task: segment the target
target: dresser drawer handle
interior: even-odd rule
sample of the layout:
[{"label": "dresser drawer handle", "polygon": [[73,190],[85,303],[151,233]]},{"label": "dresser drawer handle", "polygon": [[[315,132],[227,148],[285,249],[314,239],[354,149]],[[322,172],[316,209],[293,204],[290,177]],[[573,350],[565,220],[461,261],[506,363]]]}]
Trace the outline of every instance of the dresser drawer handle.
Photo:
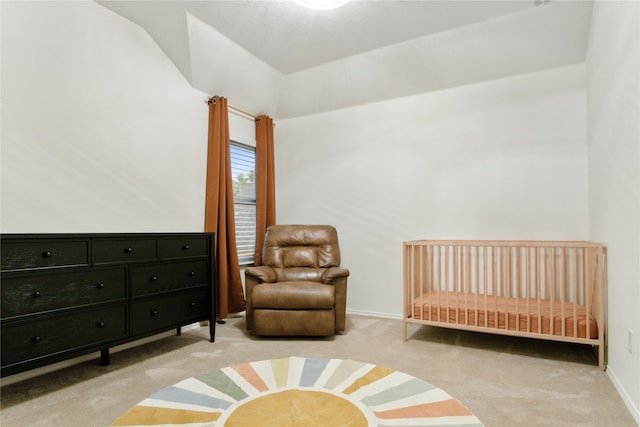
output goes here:
[{"label": "dresser drawer handle", "polygon": [[153,315],[154,316],[159,314],[159,311],[155,309],[151,310],[151,315]]},{"label": "dresser drawer handle", "polygon": [[53,254],[51,253],[53,252],[47,251],[42,254],[43,259],[44,258],[51,258]]},{"label": "dresser drawer handle", "polygon": [[133,252],[133,248],[132,247],[129,247],[125,248],[124,252],[128,254],[129,254]]},{"label": "dresser drawer handle", "polygon": [[188,245],[184,245],[183,248],[183,250],[189,250],[190,248],[190,246]]},{"label": "dresser drawer handle", "polygon": [[40,343],[41,341],[41,337],[39,336],[35,336],[31,338],[32,343]]},{"label": "dresser drawer handle", "polygon": [[106,326],[107,325],[103,322],[97,322],[96,326],[99,328],[105,328]]},{"label": "dresser drawer handle", "polygon": [[189,274],[190,277],[192,277],[196,276],[196,272],[195,271],[191,271]]},{"label": "dresser drawer handle", "polygon": [[105,285],[104,283],[98,283],[96,286],[97,289],[104,289]]},{"label": "dresser drawer handle", "polygon": [[157,281],[158,279],[158,277],[156,276],[152,276],[150,279],[150,281]]},{"label": "dresser drawer handle", "polygon": [[32,295],[33,298],[36,298],[41,297],[41,293],[39,291],[35,291]]},{"label": "dresser drawer handle", "polygon": [[197,303],[195,302],[191,302],[189,305],[189,307],[194,308],[192,307],[196,307]]}]

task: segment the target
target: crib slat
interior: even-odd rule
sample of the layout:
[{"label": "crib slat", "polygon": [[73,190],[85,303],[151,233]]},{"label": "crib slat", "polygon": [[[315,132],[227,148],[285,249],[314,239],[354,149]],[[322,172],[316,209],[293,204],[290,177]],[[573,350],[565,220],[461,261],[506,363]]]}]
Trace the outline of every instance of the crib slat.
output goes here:
[{"label": "crib slat", "polygon": [[492,250],[492,277],[494,297],[494,303],[495,307],[494,311],[495,315],[495,328],[498,329],[499,321],[499,317],[498,302],[499,292],[497,278],[498,264],[497,255],[499,252],[498,248],[493,247]]},{"label": "crib slat", "polygon": [[531,332],[531,314],[530,309],[531,287],[531,282],[530,278],[531,272],[531,260],[530,251],[528,247],[526,247],[525,250],[526,263],[525,268],[525,272],[526,276],[525,280],[526,284],[525,283],[526,289],[526,300],[527,308],[526,306],[527,322],[527,332]]},{"label": "crib slat", "polygon": [[403,245],[403,294],[404,298],[403,311],[403,341],[407,341],[407,326],[408,328],[407,319],[409,313],[412,313],[413,307],[413,295],[411,291],[413,287],[409,275],[409,268],[411,264],[411,260],[410,253],[413,247],[405,242]]},{"label": "crib slat", "polygon": [[465,317],[465,324],[469,326],[469,308],[468,293],[470,290],[470,247],[467,245],[464,246],[465,258],[465,263],[466,267],[465,276],[464,290],[465,294],[465,305],[464,309]]},{"label": "crib slat", "polygon": [[538,324],[538,332],[542,334],[542,320],[541,305],[541,301],[543,297],[542,292],[541,279],[542,273],[541,269],[543,268],[541,264],[541,253],[544,249],[539,247],[536,250],[535,268],[536,274],[536,290],[537,302]]},{"label": "crib slat", "polygon": [[460,291],[460,285],[459,274],[459,268],[458,253],[461,247],[457,246],[453,246],[453,258],[452,262],[453,266],[453,289],[456,295],[455,302],[455,323],[459,325],[459,299],[457,295]]},{"label": "crib slat", "polygon": [[[427,300],[428,308],[426,314],[428,320],[433,320],[432,306],[432,289],[434,285],[433,264],[432,254],[433,250],[433,246],[426,246],[426,255],[425,265],[428,270],[427,273],[426,282],[424,286],[424,290],[427,294]],[[425,318],[425,309],[424,305],[421,305],[421,309],[422,317]]]},{"label": "crib slat", "polygon": [[419,268],[418,275],[418,283],[417,285],[419,297],[419,301],[420,301],[418,309],[419,313],[419,318],[424,320],[424,294],[425,286],[423,274],[424,274],[423,256],[425,247],[420,246],[417,254],[418,258],[418,264]]},{"label": "crib slat", "polygon": [[478,307],[478,295],[480,292],[480,246],[475,246],[476,250],[475,263],[476,261],[476,269],[475,273],[476,281],[476,289],[474,293],[475,299],[475,318],[473,324],[479,327],[480,321],[479,317],[480,315],[480,311]]},{"label": "crib slat", "polygon": [[510,252],[508,247],[505,247],[503,251],[504,256],[503,263],[503,273],[502,280],[504,292],[504,297],[507,299],[505,311],[505,329],[509,331],[509,312],[508,301],[511,296],[509,282],[510,284]]},{"label": "crib slat", "polygon": [[580,279],[578,275],[579,248],[573,248],[573,254],[572,261],[573,271],[572,292],[573,296],[572,298],[574,302],[573,307],[573,330],[574,332],[573,337],[578,337],[578,329],[577,308],[578,306],[577,301],[579,301],[579,285]]},{"label": "crib slat", "polygon": [[556,298],[556,267],[555,269],[556,261],[556,252],[554,247],[550,247],[550,252],[551,259],[550,266],[550,280],[549,285],[551,293],[550,300],[550,334],[553,335],[554,333],[554,323],[553,319],[554,307],[554,302]]},{"label": "crib slat", "polygon": [[437,272],[438,281],[437,285],[437,289],[438,293],[437,292],[438,308],[437,312],[438,318],[438,322],[441,322],[441,300],[440,296],[441,296],[442,283],[442,279],[441,256],[441,246],[436,246],[437,250],[437,268],[438,268]]},{"label": "crib slat", "polygon": [[[418,295],[420,295],[420,287],[419,289],[420,284],[416,280],[416,271],[419,270],[420,266],[419,258],[417,254],[420,248],[414,248],[412,252],[412,256],[414,260],[414,267],[411,272],[411,279],[413,284],[412,291],[415,295],[417,290]],[[415,310],[414,306],[414,311],[413,315],[417,318],[422,319]]]},{"label": "crib slat", "polygon": [[566,317],[565,310],[565,304],[566,282],[566,248],[559,248],[561,262],[559,266],[560,270],[561,270],[559,275],[560,281],[560,292],[561,314],[561,335],[564,336],[566,335],[566,325],[565,321]]},{"label": "crib slat", "polygon": [[487,300],[489,292],[488,273],[488,247],[483,245],[483,251],[484,255],[483,259],[484,281],[484,299],[485,327],[489,327],[488,326],[489,315],[487,309],[488,302]]},{"label": "crib slat", "polygon": [[445,258],[444,257],[445,265],[445,299],[446,309],[445,307],[446,322],[449,322],[450,318],[449,290],[449,248],[448,244],[445,248],[444,254]]},{"label": "crib slat", "polygon": [[[596,281],[594,284],[594,293],[596,294],[597,304],[594,304],[594,315],[596,316],[598,324],[602,326],[598,330],[599,356],[599,366],[601,370],[605,370],[604,348],[605,334],[602,325],[606,323],[605,315],[606,291],[605,266],[606,258],[606,248],[601,246],[594,249],[595,254]],[[588,313],[592,313],[592,307],[588,306]]]},{"label": "crib slat", "polygon": [[[593,260],[591,257],[591,252],[589,249],[588,253],[589,254],[585,253],[585,260],[588,256],[589,262],[584,262],[584,273],[583,271],[584,280],[585,304],[587,308],[587,312],[590,313],[591,311],[591,302],[592,296],[590,291],[591,275],[591,269],[587,266],[592,264]],[[591,336],[590,326],[590,322],[587,322],[586,333],[588,337]]]},{"label": "crib slat", "polygon": [[[407,274],[409,277],[410,284],[411,300],[415,300],[415,252],[417,248],[413,246],[408,247],[410,260],[412,261],[407,267]],[[411,304],[411,315],[415,318],[416,316],[414,304]]]},{"label": "crib slat", "polygon": [[521,295],[520,294],[521,277],[520,276],[521,271],[520,268],[520,252],[518,247],[514,248],[515,262],[515,280],[512,281],[515,285],[514,294],[515,292],[516,305],[515,328],[516,330],[520,331],[520,315],[519,304]]}]

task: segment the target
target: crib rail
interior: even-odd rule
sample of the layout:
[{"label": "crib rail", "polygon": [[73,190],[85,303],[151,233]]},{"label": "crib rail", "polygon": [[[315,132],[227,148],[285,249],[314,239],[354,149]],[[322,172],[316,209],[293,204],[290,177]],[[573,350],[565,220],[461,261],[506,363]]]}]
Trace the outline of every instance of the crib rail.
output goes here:
[{"label": "crib rail", "polygon": [[407,340],[407,323],[413,323],[570,342],[599,346],[599,366],[604,370],[604,335],[606,326],[605,258],[606,250],[602,244],[587,242],[544,241],[496,241],[420,240],[404,242],[404,339]]}]

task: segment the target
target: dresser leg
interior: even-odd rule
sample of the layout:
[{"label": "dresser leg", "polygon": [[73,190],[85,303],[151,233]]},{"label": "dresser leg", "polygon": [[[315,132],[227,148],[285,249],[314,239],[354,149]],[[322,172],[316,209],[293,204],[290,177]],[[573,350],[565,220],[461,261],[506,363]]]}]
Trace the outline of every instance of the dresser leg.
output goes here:
[{"label": "dresser leg", "polygon": [[215,342],[215,332],[216,322],[211,320],[209,322],[210,341],[211,343]]},{"label": "dresser leg", "polygon": [[180,336],[181,334],[181,327],[177,327],[176,330],[177,336]]},{"label": "dresser leg", "polygon": [[108,348],[106,349],[102,349],[100,352],[100,365],[102,366],[106,366],[110,364],[110,357],[109,350]]}]

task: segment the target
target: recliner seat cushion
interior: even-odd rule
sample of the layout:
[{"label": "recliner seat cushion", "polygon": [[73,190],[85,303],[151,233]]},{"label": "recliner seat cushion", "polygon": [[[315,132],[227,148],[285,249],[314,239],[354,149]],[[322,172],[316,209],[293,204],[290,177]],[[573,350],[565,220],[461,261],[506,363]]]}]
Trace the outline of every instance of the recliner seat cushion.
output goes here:
[{"label": "recliner seat cushion", "polygon": [[252,304],[254,308],[283,309],[308,309],[323,310],[331,309],[335,306],[334,286],[320,283],[308,282],[288,281],[290,282],[268,283],[264,283],[256,285],[253,291],[252,298]]}]

